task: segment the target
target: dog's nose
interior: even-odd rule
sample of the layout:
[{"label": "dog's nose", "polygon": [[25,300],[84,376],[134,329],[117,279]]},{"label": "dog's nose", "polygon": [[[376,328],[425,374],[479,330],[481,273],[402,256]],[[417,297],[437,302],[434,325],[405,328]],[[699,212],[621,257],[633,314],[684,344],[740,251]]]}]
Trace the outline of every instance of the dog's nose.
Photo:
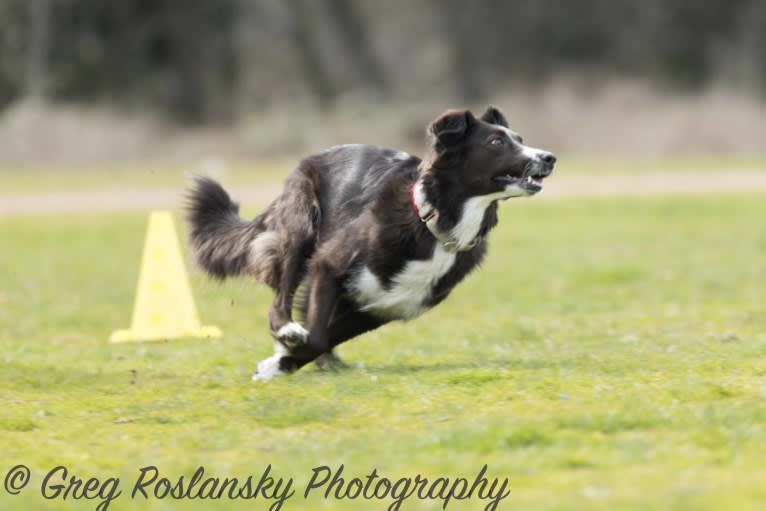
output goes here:
[{"label": "dog's nose", "polygon": [[553,165],[557,160],[556,156],[552,153],[548,152],[544,152],[540,154],[540,159],[545,163],[551,165]]}]

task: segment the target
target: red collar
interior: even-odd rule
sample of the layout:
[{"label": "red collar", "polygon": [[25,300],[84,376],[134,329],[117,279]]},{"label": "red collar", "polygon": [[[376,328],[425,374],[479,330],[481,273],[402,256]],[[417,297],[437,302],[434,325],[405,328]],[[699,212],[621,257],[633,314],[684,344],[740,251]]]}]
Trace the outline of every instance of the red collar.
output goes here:
[{"label": "red collar", "polygon": [[414,194],[415,186],[418,184],[419,180],[416,180],[409,188],[408,192],[409,194],[410,205],[412,209],[416,215],[419,219],[421,218],[419,210],[415,202]]},{"label": "red collar", "polygon": [[[433,229],[429,222],[432,220],[438,220],[438,212],[435,207],[434,207],[423,198],[424,202],[420,207],[415,199],[415,190],[422,182],[420,178],[419,178],[410,186],[409,191],[410,205],[418,218],[429,226],[429,230]],[[421,206],[425,209],[425,213],[421,210]]]}]

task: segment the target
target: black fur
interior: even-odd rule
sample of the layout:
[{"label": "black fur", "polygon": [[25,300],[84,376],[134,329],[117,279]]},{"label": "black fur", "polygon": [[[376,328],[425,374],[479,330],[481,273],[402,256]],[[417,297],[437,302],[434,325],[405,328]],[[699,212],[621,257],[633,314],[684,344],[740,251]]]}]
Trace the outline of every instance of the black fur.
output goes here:
[{"label": "black fur", "polygon": [[244,221],[239,215],[239,205],[231,200],[227,192],[215,181],[209,178],[197,177],[196,186],[187,196],[187,220],[191,228],[189,235],[194,255],[199,265],[212,276],[221,279],[228,277],[242,275],[247,270],[249,255],[249,244],[262,229],[260,223]]}]

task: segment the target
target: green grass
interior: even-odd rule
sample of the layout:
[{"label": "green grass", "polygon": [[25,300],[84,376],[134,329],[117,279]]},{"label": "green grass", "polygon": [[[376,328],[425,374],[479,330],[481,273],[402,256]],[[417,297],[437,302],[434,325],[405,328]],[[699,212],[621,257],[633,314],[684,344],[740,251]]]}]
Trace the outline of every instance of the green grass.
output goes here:
[{"label": "green grass", "polygon": [[[189,478],[199,464],[217,476],[258,476],[269,463],[276,477],[293,477],[299,491],[282,509],[387,509],[393,499],[367,502],[301,497],[315,466],[345,464],[345,477],[364,477],[373,469],[393,480],[410,475],[472,477],[487,463],[491,477],[509,478],[511,493],[497,509],[572,510],[677,510],[762,509],[766,499],[766,235],[766,195],[575,200],[514,200],[502,205],[500,227],[492,233],[489,259],[444,304],[411,323],[390,325],[341,347],[341,355],[358,368],[326,374],[311,368],[264,385],[249,382],[256,362],[272,353],[265,316],[271,296],[267,289],[241,280],[219,285],[193,271],[192,284],[203,321],[224,328],[224,339],[110,346],[106,341],[112,330],[128,326],[147,218],[137,215],[0,218],[0,475],[21,462],[32,468],[32,485],[15,498],[0,490],[0,508],[91,510],[99,501],[44,500],[38,491],[43,475],[58,464],[81,477],[122,477],[123,494],[109,509],[210,509],[206,501],[131,501],[127,493],[141,466],[157,465],[164,476]],[[267,509],[270,502],[213,502],[213,509]],[[441,502],[408,499],[400,509],[441,509]],[[484,509],[485,501],[452,501],[447,509]]]}]

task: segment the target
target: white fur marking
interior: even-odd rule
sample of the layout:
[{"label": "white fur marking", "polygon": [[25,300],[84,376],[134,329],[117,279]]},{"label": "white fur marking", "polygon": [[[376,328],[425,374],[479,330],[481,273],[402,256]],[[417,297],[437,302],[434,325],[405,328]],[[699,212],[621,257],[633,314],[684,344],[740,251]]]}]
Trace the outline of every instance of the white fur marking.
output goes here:
[{"label": "white fur marking", "polygon": [[[533,161],[541,161],[543,155],[548,154],[546,151],[522,144],[518,144],[521,148],[523,156]],[[530,195],[530,192],[520,187],[516,184],[507,185],[505,190],[507,198],[513,197],[526,196]],[[510,129],[500,126],[499,129],[503,130],[513,141],[515,134]]]},{"label": "white fur marking", "polygon": [[279,239],[278,233],[274,231],[264,231],[256,236],[251,243],[251,257],[257,259],[271,251]]},{"label": "white fur marking", "polygon": [[543,150],[523,145],[522,143],[522,150],[525,157],[535,160],[540,159],[541,155],[545,153]]},{"label": "white fur marking", "polygon": [[[519,144],[522,149],[522,154],[526,157],[532,159],[538,159],[542,153],[546,153],[546,151],[532,147],[524,145],[525,144]],[[497,126],[502,130],[513,140],[515,135],[511,130],[502,126]]]},{"label": "white fur marking", "polygon": [[507,198],[526,196],[530,195],[530,192],[522,188],[516,184],[506,185],[504,193],[504,197]]},{"label": "white fur marking", "polygon": [[252,275],[258,280],[265,283],[269,280],[273,267],[277,262],[280,237],[278,233],[274,231],[264,231],[256,236],[250,244],[249,264]]},{"label": "white fur marking", "polygon": [[430,260],[409,261],[401,272],[394,276],[390,288],[385,290],[378,277],[365,266],[353,284],[352,292],[361,310],[377,313],[388,318],[411,319],[423,313],[427,309],[422,303],[430,296],[434,286],[453,266],[457,254],[444,250],[438,243]]},{"label": "white fur marking", "polygon": [[427,202],[427,200],[421,179],[418,179],[414,185],[413,194],[413,200],[418,210],[418,213],[422,219],[424,217],[433,210],[433,206]]},{"label": "white fur marking", "polygon": [[510,197],[509,192],[513,191],[514,186],[507,186],[505,191],[479,196],[475,196],[470,198],[464,202],[460,219],[450,232],[451,237],[457,241],[459,247],[469,246],[477,236],[487,208],[495,201],[503,198]]},{"label": "white fur marking", "polygon": [[411,156],[406,152],[402,151],[398,151],[393,157],[394,160],[406,160],[410,158]]},{"label": "white fur marking", "polygon": [[272,379],[285,373],[279,369],[279,363],[283,355],[277,353],[276,354],[259,362],[258,364],[256,373],[252,377],[252,381],[267,381]]},{"label": "white fur marking", "polygon": [[284,372],[279,369],[279,360],[284,356],[289,355],[289,351],[283,345],[278,342],[274,342],[274,355],[259,362],[256,372],[252,377],[252,381],[267,381],[275,377],[285,374]]},{"label": "white fur marking", "polygon": [[296,338],[296,337],[302,339],[304,343],[307,341],[309,333],[303,326],[296,322],[289,322],[284,325],[277,331],[276,336],[279,338],[285,337]]}]

